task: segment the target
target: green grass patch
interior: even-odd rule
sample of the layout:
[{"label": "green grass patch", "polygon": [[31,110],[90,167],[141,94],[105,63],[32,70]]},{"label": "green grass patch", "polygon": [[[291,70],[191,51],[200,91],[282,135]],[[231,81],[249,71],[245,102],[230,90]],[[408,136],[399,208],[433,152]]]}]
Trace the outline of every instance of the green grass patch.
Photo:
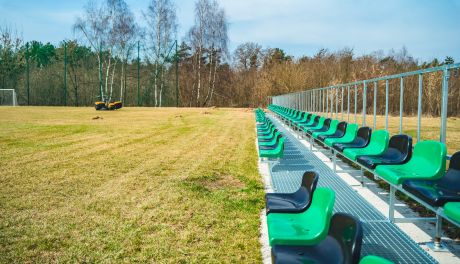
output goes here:
[{"label": "green grass patch", "polygon": [[0,262],[140,262],[173,263],[252,263],[261,261],[259,239],[259,214],[263,206],[263,188],[257,169],[257,156],[254,144],[254,117],[252,111],[225,109],[172,109],[126,108],[113,112],[97,112],[90,108],[32,107],[0,108],[0,165],[2,172],[0,181]]}]

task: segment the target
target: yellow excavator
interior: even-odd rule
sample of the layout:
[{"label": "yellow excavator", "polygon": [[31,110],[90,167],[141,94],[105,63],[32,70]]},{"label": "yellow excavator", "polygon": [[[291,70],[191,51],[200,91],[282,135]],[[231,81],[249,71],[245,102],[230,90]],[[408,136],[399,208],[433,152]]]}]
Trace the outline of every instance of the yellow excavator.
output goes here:
[{"label": "yellow excavator", "polygon": [[117,101],[109,103],[104,102],[100,101],[96,102],[95,103],[95,109],[98,110],[116,110],[122,108],[123,105],[121,101]]}]

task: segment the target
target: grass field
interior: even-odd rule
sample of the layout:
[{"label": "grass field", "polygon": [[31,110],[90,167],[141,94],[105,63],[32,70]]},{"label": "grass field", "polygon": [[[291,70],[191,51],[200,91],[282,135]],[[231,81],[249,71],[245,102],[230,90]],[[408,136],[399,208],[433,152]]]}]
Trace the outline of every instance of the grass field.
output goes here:
[{"label": "grass field", "polygon": [[[262,261],[259,251],[259,214],[263,206],[263,188],[257,169],[253,111],[243,109],[174,109],[128,108],[112,112],[98,112],[90,108],[36,107],[1,107],[0,112],[0,263],[23,262],[108,262],[203,263],[253,263]],[[451,117],[448,122],[448,149],[450,154],[460,149],[460,120]],[[439,118],[423,118],[422,139],[439,139]],[[404,118],[404,132],[416,136],[416,117]],[[390,120],[390,132],[397,133],[399,120],[393,116]],[[384,118],[379,116],[377,128],[383,128]],[[372,126],[372,118],[368,118],[368,125]]]},{"label": "grass field", "polygon": [[263,206],[263,188],[257,169],[254,128],[254,116],[252,111],[239,109],[179,109],[127,108],[112,112],[97,112],[92,108],[32,107],[2,108],[0,115],[0,262],[144,262],[167,263],[249,263],[260,262],[259,243],[259,214]]}]

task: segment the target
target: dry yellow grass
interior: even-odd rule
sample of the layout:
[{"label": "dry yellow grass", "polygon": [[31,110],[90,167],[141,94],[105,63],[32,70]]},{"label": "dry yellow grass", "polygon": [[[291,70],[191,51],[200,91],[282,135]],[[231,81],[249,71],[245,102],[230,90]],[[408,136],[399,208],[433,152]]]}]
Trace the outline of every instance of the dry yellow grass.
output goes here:
[{"label": "dry yellow grass", "polygon": [[261,260],[258,241],[259,213],[263,205],[263,190],[257,170],[257,156],[254,144],[254,112],[238,109],[173,109],[127,108],[112,112],[97,112],[91,108],[31,107],[1,108],[0,114],[0,262],[103,262],[214,263],[257,262]]}]

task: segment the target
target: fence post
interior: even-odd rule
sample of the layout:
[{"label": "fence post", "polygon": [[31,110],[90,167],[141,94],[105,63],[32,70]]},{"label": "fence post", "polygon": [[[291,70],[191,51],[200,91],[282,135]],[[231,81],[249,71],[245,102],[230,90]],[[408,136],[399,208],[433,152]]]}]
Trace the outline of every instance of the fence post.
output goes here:
[{"label": "fence post", "polygon": [[105,101],[105,98],[103,98],[103,91],[102,74],[102,42],[100,43],[99,52],[99,77],[100,91],[100,95],[101,101]]},{"label": "fence post", "polygon": [[29,58],[29,42],[27,42],[26,45],[26,79],[27,97],[27,104],[30,105],[30,75]]},{"label": "fence post", "polygon": [[442,95],[441,118],[441,130],[440,141],[444,143],[446,142],[447,118],[448,106],[448,92],[449,86],[448,88],[449,83],[450,73],[447,67],[445,67],[443,71]]},{"label": "fence post", "polygon": [[137,50],[137,105],[140,106],[140,41],[138,41]]},{"label": "fence post", "polygon": [[179,69],[178,65],[179,61],[178,50],[178,43],[176,38],[175,43],[175,55],[176,59],[175,62],[175,66],[176,84],[176,107],[179,107],[179,78],[178,73],[179,75]]},{"label": "fence post", "polygon": [[65,40],[64,43],[64,106],[67,106],[67,44]]}]

